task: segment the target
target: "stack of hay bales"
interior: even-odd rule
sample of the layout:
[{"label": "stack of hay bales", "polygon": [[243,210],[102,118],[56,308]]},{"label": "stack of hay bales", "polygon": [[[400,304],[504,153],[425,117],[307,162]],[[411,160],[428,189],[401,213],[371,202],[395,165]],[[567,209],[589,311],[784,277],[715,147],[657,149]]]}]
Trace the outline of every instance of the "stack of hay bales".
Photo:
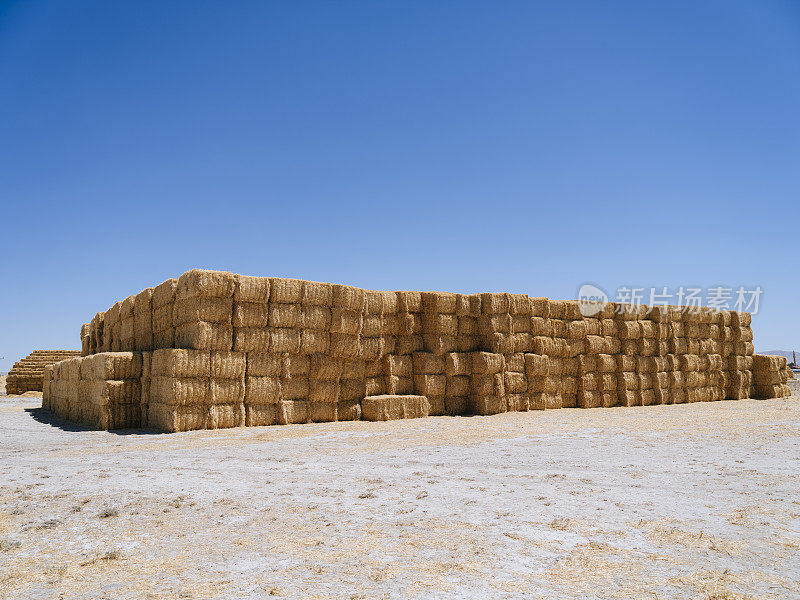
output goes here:
[{"label": "stack of hay bales", "polygon": [[173,324],[173,314],[178,279],[172,278],[154,287],[151,303],[152,313],[153,349],[171,348],[175,346],[175,328]]},{"label": "stack of hay bales", "polygon": [[135,352],[100,353],[84,357],[74,357],[46,367],[43,395],[43,407],[62,418],[96,428],[109,430],[113,429],[137,427],[141,426],[141,397],[142,355]]},{"label": "stack of hay bales", "polygon": [[[752,343],[749,315],[729,312],[607,304],[585,317],[578,303],[502,293],[458,294],[443,292],[385,292],[293,279],[245,276],[211,271],[194,270],[123,300],[94,318],[81,331],[84,353],[128,349],[142,352],[140,407],[143,423],[167,430],[357,419],[364,418],[364,398],[371,397],[373,415],[416,414],[481,414],[567,407],[603,407],[677,403],[747,395],[750,390]],[[50,382],[51,388],[71,379],[67,368]],[[425,397],[425,410],[412,398]]]},{"label": "stack of hay bales", "polygon": [[432,352],[415,352],[412,359],[414,395],[427,396],[430,406],[429,415],[445,415],[446,378],[445,371],[445,355],[438,355]]},{"label": "stack of hay bales", "polygon": [[[621,406],[642,406],[642,385],[637,358],[640,354],[639,343],[642,337],[642,330],[638,318],[639,314],[636,306],[620,304],[613,319],[613,327],[619,341],[620,350],[616,358],[617,394],[617,403]],[[612,324],[604,325],[604,330],[611,330]]]},{"label": "stack of hay bales", "polygon": [[29,391],[43,392],[43,379],[46,367],[63,360],[80,355],[81,351],[63,350],[36,350],[13,365],[7,376],[6,383],[6,395],[22,394]]},{"label": "stack of hay bales", "polygon": [[791,396],[791,390],[788,385],[789,373],[786,356],[754,354],[752,366],[752,396],[761,399],[787,397]]},{"label": "stack of hay bales", "polygon": [[470,373],[470,411],[479,415],[488,415],[501,413],[507,411],[503,370],[505,365],[505,358],[503,354],[487,352],[473,352]]},{"label": "stack of hay bales", "polygon": [[[172,323],[175,330],[175,347],[180,348],[202,350],[231,350],[233,343],[232,318],[233,300],[236,277],[230,273],[194,270],[183,274],[178,280],[175,295]],[[299,341],[299,331],[293,326],[291,332]]]},{"label": "stack of hay bales", "polygon": [[445,414],[453,416],[467,414],[470,409],[470,400],[472,364],[471,352],[456,352],[445,355],[445,405],[444,410]]},{"label": "stack of hay bales", "polygon": [[161,349],[153,352],[149,360],[149,381],[145,384],[148,389],[147,406],[147,425],[165,431],[181,431],[193,429],[210,429],[245,426],[245,380],[246,358],[244,353],[220,350]]}]

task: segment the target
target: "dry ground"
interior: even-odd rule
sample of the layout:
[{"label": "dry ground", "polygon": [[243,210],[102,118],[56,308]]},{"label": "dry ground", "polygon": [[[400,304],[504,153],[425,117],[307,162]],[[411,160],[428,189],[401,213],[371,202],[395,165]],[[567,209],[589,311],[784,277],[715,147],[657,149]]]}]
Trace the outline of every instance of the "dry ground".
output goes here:
[{"label": "dry ground", "polygon": [[800,401],[791,399],[589,410],[576,409],[468,418],[441,417],[392,423],[342,423],[169,434],[91,432],[50,420],[33,398],[0,398],[0,598],[304,598],[703,598],[800,598]]}]

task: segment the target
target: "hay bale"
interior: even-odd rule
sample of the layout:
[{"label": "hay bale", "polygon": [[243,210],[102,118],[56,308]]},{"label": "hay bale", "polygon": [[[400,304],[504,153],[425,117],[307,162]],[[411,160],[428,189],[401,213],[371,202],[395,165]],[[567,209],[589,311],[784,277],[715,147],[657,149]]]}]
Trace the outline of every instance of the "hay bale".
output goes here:
[{"label": "hay bale", "polygon": [[265,304],[269,301],[270,293],[270,279],[266,277],[234,275],[234,289],[233,298],[238,303],[250,303]]},{"label": "hay bale", "polygon": [[337,403],[337,421],[354,421],[361,420],[362,413],[361,406],[361,400],[357,401],[343,401]]},{"label": "hay bale", "polygon": [[522,394],[528,390],[528,383],[524,373],[511,371],[506,371],[504,374],[504,384],[507,394]]},{"label": "hay bale", "polygon": [[331,324],[330,328],[332,333],[351,335],[356,336],[360,333],[362,325],[362,316],[361,312],[357,312],[347,309],[334,307],[331,312]]},{"label": "hay bale", "polygon": [[243,380],[245,375],[247,362],[245,353],[241,352],[225,351],[215,351],[210,351],[210,377],[220,379],[238,379]]},{"label": "hay bale", "polygon": [[236,327],[233,331],[233,350],[237,352],[258,353],[266,353],[269,349],[270,339],[269,330],[259,327]]},{"label": "hay bale", "polygon": [[460,294],[456,294],[456,307],[455,311],[458,316],[472,317],[473,318],[480,316],[482,312],[480,294],[472,294],[468,295]]},{"label": "hay bale", "polygon": [[203,350],[231,350],[233,343],[233,329],[230,325],[202,322],[186,323],[175,328],[175,346],[179,348]]},{"label": "hay bale", "polygon": [[235,328],[244,327],[264,328],[268,325],[269,313],[269,306],[267,303],[234,301],[233,305],[232,324]]},{"label": "hay bale", "polygon": [[[230,379],[212,378],[210,381],[211,403],[215,405],[222,405],[243,404],[245,400],[245,379],[243,377],[239,379]],[[242,416],[242,421],[244,420],[244,416]],[[239,425],[230,425],[233,426],[241,426]]]},{"label": "hay bale", "polygon": [[[279,377],[273,376],[247,376],[245,382],[245,397],[244,401],[246,405],[260,405],[276,404],[281,400],[281,381]],[[273,423],[264,423],[268,425]]]},{"label": "hay bale", "polygon": [[279,412],[280,408],[277,403],[258,405],[245,405],[246,412],[245,425],[251,427],[275,425],[279,423]]},{"label": "hay bale", "polygon": [[479,415],[492,415],[507,412],[507,404],[506,399],[502,396],[498,396],[472,395],[469,400],[469,412]]},{"label": "hay bale", "polygon": [[301,330],[300,345],[300,352],[308,355],[316,353],[328,353],[330,350],[330,334],[326,331],[322,331],[314,329],[304,329]]},{"label": "hay bale", "polygon": [[309,422],[309,402],[305,400],[286,400],[278,403],[278,422],[283,425],[290,424],[303,424]]},{"label": "hay bale", "polygon": [[334,422],[338,421],[337,414],[337,403],[317,402],[313,402],[313,401],[308,404],[308,420],[313,423]]},{"label": "hay bale", "polygon": [[500,373],[503,369],[505,361],[503,355],[494,353],[482,352],[476,352],[472,354],[472,361],[471,370],[473,374],[480,375]]},{"label": "hay bale", "polygon": [[415,374],[413,378],[414,384],[414,390],[416,394],[422,395],[428,397],[444,397],[446,389],[446,376],[442,374]]},{"label": "hay bale", "polygon": [[159,376],[155,375],[151,377],[150,392],[151,404],[176,406],[197,405],[207,405],[211,399],[211,384],[209,378],[186,378]]},{"label": "hay bale", "polygon": [[269,352],[285,352],[291,354],[298,354],[300,351],[300,329],[289,327],[272,327],[268,329],[269,335]]},{"label": "hay bale", "polygon": [[364,397],[361,404],[362,410],[362,419],[370,421],[382,421],[400,419],[428,417],[430,407],[427,397],[416,395],[381,395]]},{"label": "hay bale", "polygon": [[471,372],[471,357],[469,353],[463,352],[454,352],[445,354],[445,372],[448,377],[453,377],[463,375],[469,375]]},{"label": "hay bale", "polygon": [[362,378],[360,379],[346,379],[344,378],[339,380],[339,393],[338,400],[339,402],[348,401],[359,401],[367,395],[366,390],[366,380]]},{"label": "hay bale", "polygon": [[454,397],[465,397],[469,396],[471,389],[471,383],[469,375],[457,375],[455,376],[447,376],[446,380],[445,395],[446,399]]},{"label": "hay bale", "polygon": [[355,287],[338,284],[333,284],[333,307],[354,312],[361,313],[364,307],[365,299],[365,291]]},{"label": "hay bale", "polygon": [[303,282],[301,303],[305,306],[312,306],[329,307],[333,306],[333,285],[329,283],[314,282],[308,281]]},{"label": "hay bale", "polygon": [[270,291],[269,302],[272,304],[301,304],[303,296],[303,280],[287,278],[282,278],[274,277],[270,279]]},{"label": "hay bale", "polygon": [[[387,394],[392,395],[409,395],[414,393],[414,383],[413,376],[398,376],[390,375],[385,378],[385,389]],[[367,395],[380,395],[378,394],[370,394],[368,391]]]},{"label": "hay bale", "polygon": [[176,300],[192,297],[219,298],[232,298],[236,285],[236,280],[234,274],[228,272],[194,269],[183,274],[178,278],[175,293]]}]

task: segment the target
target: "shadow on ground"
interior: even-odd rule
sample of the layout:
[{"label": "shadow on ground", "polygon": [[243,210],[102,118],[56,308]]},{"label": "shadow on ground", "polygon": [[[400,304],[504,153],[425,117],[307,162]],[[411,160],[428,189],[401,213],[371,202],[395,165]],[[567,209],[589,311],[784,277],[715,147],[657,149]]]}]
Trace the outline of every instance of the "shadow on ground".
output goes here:
[{"label": "shadow on ground", "polygon": [[[58,417],[41,407],[35,408],[25,408],[24,410],[36,421],[59,429],[63,431],[74,432],[99,431],[95,429],[71,422]],[[109,433],[117,435],[152,435],[164,433],[153,429],[120,429],[107,431]]]}]

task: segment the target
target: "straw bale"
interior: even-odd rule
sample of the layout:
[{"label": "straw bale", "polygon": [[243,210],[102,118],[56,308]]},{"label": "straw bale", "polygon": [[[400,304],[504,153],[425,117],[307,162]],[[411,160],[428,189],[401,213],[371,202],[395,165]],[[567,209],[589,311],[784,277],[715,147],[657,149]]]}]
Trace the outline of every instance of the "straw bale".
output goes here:
[{"label": "straw bale", "polygon": [[746,327],[750,326],[752,321],[750,313],[744,312],[731,311],[731,326],[736,327]]},{"label": "straw bale", "polygon": [[245,399],[245,382],[243,377],[239,379],[231,379],[213,378],[210,380],[211,398],[211,403],[217,405],[243,403]]},{"label": "straw bale", "polygon": [[469,395],[471,387],[470,377],[465,375],[458,375],[456,376],[448,376],[446,380],[446,386],[445,393],[446,397],[459,397],[463,396],[465,397]]},{"label": "straw bale", "polygon": [[507,404],[505,398],[501,396],[479,395],[474,395],[470,397],[470,412],[480,415],[489,415],[507,412]]},{"label": "straw bale", "polygon": [[556,351],[556,347],[554,338],[545,336],[534,336],[534,350],[536,354],[543,355],[555,355]]},{"label": "straw bale", "polygon": [[300,350],[303,354],[326,353],[330,351],[330,332],[313,329],[301,329],[301,345]]},{"label": "straw bale", "polygon": [[270,279],[270,294],[269,298],[270,304],[301,304],[303,297],[303,287],[304,281],[299,279],[283,278],[274,277]]},{"label": "straw bale", "polygon": [[69,364],[75,365],[78,370],[73,378],[104,380],[125,379],[139,379],[142,374],[142,354],[138,352],[121,352],[119,353],[100,353],[89,356],[78,362],[74,361]]},{"label": "straw bale", "polygon": [[357,401],[343,401],[337,403],[337,421],[355,421],[361,419],[361,400]]},{"label": "straw bale", "polygon": [[359,359],[346,359],[342,361],[342,372],[341,377],[344,379],[358,379],[363,380],[366,376],[366,361]]},{"label": "straw bale", "polygon": [[367,395],[366,390],[366,382],[364,378],[358,379],[341,379],[339,382],[339,394],[338,401],[359,401]]},{"label": "straw bale", "polygon": [[422,336],[423,342],[423,349],[438,355],[442,355],[449,352],[458,351],[460,348],[458,337],[431,334]]},{"label": "straw bale", "polygon": [[181,275],[178,279],[176,289],[176,299],[186,298],[194,296],[202,297],[233,298],[236,282],[234,274],[228,272],[193,269]]},{"label": "straw bale", "polygon": [[438,356],[432,353],[426,352],[415,352],[412,359],[413,369],[414,374],[441,374],[445,373],[446,361],[446,356]]},{"label": "straw bale", "polygon": [[526,394],[508,394],[506,398],[507,408],[507,412],[524,412],[529,410],[529,396]]},{"label": "straw bale", "polygon": [[323,354],[315,354],[310,356],[310,369],[308,372],[311,378],[317,380],[333,380],[338,381],[342,374],[344,359],[336,358]]},{"label": "straw bale", "polygon": [[445,372],[449,378],[460,375],[469,375],[471,372],[471,354],[464,352],[456,352],[452,353],[449,353],[444,356],[445,368]]},{"label": "straw bale", "polygon": [[234,276],[234,290],[233,297],[236,302],[266,304],[270,296],[270,280],[268,277],[248,276],[238,274]]},{"label": "straw bale", "polygon": [[151,377],[150,392],[151,403],[166,405],[201,405],[208,404],[211,399],[211,386],[209,378],[185,378],[158,376]]},{"label": "straw bale", "polygon": [[504,374],[504,383],[507,394],[520,394],[526,392],[528,387],[527,381],[524,373],[511,371],[506,371]]},{"label": "straw bale", "polygon": [[270,303],[268,308],[269,316],[269,326],[275,328],[295,328],[301,326],[301,308],[299,304],[282,304]]},{"label": "straw bale", "polygon": [[[391,375],[403,377],[411,377],[413,374],[413,361],[412,356],[387,355],[383,359],[383,363],[382,372]],[[376,376],[381,373],[375,373]]]},{"label": "straw bale", "polygon": [[593,408],[602,407],[603,403],[603,397],[601,392],[599,391],[588,389],[580,389],[576,397],[577,399],[577,406],[580,408]]},{"label": "straw bale", "polygon": [[583,339],[587,336],[587,331],[586,322],[582,320],[576,320],[567,322],[567,329],[566,336],[568,339],[577,340]]},{"label": "straw bale", "polygon": [[568,322],[564,320],[558,319],[550,319],[551,332],[550,335],[554,337],[566,338],[568,334]]},{"label": "straw bale", "polygon": [[311,370],[311,358],[308,356],[300,354],[288,355],[288,378],[299,376],[310,376]]},{"label": "straw bale", "polygon": [[310,381],[308,376],[297,376],[282,382],[282,386],[281,391],[283,400],[307,400],[310,393]]},{"label": "straw bale", "polygon": [[233,331],[233,350],[239,352],[252,352],[259,353],[268,352],[270,340],[269,330],[259,327],[250,327],[246,328],[240,327],[236,327]]},{"label": "straw bale", "polygon": [[612,373],[617,370],[617,363],[616,359],[614,355],[606,354],[600,354],[596,355],[597,367],[598,372],[605,372]]},{"label": "straw bale", "polygon": [[616,321],[616,328],[618,336],[621,340],[639,340],[642,336],[642,329],[640,321]]},{"label": "straw bale", "polygon": [[530,332],[535,336],[550,336],[552,331],[552,326],[549,318],[534,316],[530,318]]},{"label": "straw bale", "polygon": [[361,335],[368,337],[378,337],[382,335],[383,331],[383,319],[381,315],[374,315],[364,314],[362,321]]},{"label": "straw bale", "polygon": [[276,328],[269,328],[269,350],[272,352],[287,352],[291,354],[296,354],[300,352],[300,330],[296,328],[286,327]]},{"label": "straw bale", "polygon": [[400,419],[425,417],[429,415],[430,405],[427,397],[416,395],[379,395],[365,397],[362,401],[362,419],[370,421],[382,421]]},{"label": "straw bale", "polygon": [[585,341],[586,353],[591,354],[599,354],[604,353],[607,349],[606,339],[600,336],[596,336],[588,335]]},{"label": "straw bale", "polygon": [[[379,395],[387,393],[388,389],[387,382],[387,378],[380,376],[382,377],[367,377],[365,383],[365,395]],[[410,393],[413,389],[413,381],[411,377],[403,378],[409,382],[404,386],[405,388],[404,393]],[[395,390],[400,389],[401,385],[396,385],[392,393],[400,393]],[[398,375],[393,377],[399,379]]]},{"label": "straw bale", "polygon": [[381,337],[360,337],[359,344],[358,356],[363,359],[368,360],[374,360],[379,359],[389,352],[386,351],[386,340]]},{"label": "straw bale", "polygon": [[364,307],[365,301],[365,291],[362,289],[339,284],[333,284],[333,307],[353,312],[361,313]]},{"label": "straw bale", "polygon": [[153,288],[152,303],[153,309],[165,306],[174,302],[176,294],[177,284],[178,280],[174,278],[165,281]]},{"label": "straw bale", "polygon": [[308,404],[308,421],[313,423],[334,422],[338,421],[337,414],[337,403],[321,402],[313,402],[313,401]]},{"label": "straw bale", "polygon": [[418,313],[422,311],[422,296],[421,292],[415,291],[398,291],[396,292],[398,304],[398,312],[403,313]]},{"label": "straw bale", "polygon": [[455,313],[460,316],[479,317],[481,313],[481,299],[479,294],[463,295],[465,294],[456,294],[456,306]]},{"label": "straw bale", "polygon": [[173,320],[172,311],[174,303],[171,303],[166,305],[154,308],[152,318],[152,326],[154,333],[166,331],[173,328]]},{"label": "straw bale", "polygon": [[505,392],[503,373],[496,373],[494,374],[482,374],[478,375],[474,374],[471,377],[471,387],[473,394],[477,395],[494,396],[504,396]]},{"label": "straw bale", "polygon": [[362,316],[360,312],[356,312],[348,309],[338,308],[334,307],[331,312],[331,332],[339,334],[356,335],[360,332],[362,324]]},{"label": "straw bale", "polygon": [[269,306],[267,303],[255,302],[246,302],[236,301],[233,305],[232,323],[234,327],[258,327],[262,328],[268,326]]},{"label": "straw bale", "polygon": [[279,406],[276,401],[275,403],[267,404],[245,405],[246,413],[245,426],[250,427],[267,426],[279,424]]},{"label": "straw bale", "polygon": [[281,382],[279,377],[273,376],[247,376],[246,381],[245,398],[244,400],[247,405],[256,405],[275,404],[279,402],[281,397]]},{"label": "straw bale", "polygon": [[445,396],[446,386],[446,377],[441,374],[415,374],[413,379],[415,393],[431,397]]},{"label": "straw bale", "polygon": [[336,403],[339,399],[340,385],[339,378],[331,380],[329,379],[310,379],[310,386],[308,399],[312,402],[319,402]]},{"label": "straw bale", "polygon": [[492,374],[501,372],[504,366],[504,357],[500,354],[484,352],[477,352],[472,354],[472,373],[477,374]]},{"label": "straw bale", "polygon": [[223,379],[241,379],[245,376],[246,366],[246,354],[242,352],[224,351],[215,351],[210,352],[210,376],[214,378]]},{"label": "straw bale", "polygon": [[230,350],[232,346],[233,331],[231,326],[216,323],[200,322],[194,323],[186,323],[175,328],[175,346],[179,348],[198,349],[211,350],[209,349],[222,350]]},{"label": "straw bale", "polygon": [[486,315],[491,314],[499,314],[503,313],[508,314],[510,310],[510,294],[504,293],[481,293],[481,303],[482,313]]},{"label": "straw bale", "polygon": [[122,379],[120,380],[83,380],[78,382],[78,400],[82,403],[100,405],[141,404],[141,381],[137,379]]},{"label": "straw bale", "polygon": [[196,430],[208,428],[208,408],[201,406],[179,406],[150,403],[148,407],[147,422],[149,427],[166,432],[176,432]]},{"label": "straw bale", "polygon": [[[302,285],[302,296],[301,303],[305,306],[310,306],[331,307],[333,304],[333,285],[329,283],[320,282],[304,281]],[[395,293],[389,292],[393,295]]]},{"label": "straw bale", "polygon": [[288,424],[300,424],[309,422],[309,402],[305,400],[286,400],[281,402],[277,405],[279,409],[278,416],[279,424],[285,425]]},{"label": "straw bale", "polygon": [[385,378],[385,385],[386,393],[395,395],[402,394],[413,394],[414,388],[414,381],[412,376],[396,376],[392,375]]}]

